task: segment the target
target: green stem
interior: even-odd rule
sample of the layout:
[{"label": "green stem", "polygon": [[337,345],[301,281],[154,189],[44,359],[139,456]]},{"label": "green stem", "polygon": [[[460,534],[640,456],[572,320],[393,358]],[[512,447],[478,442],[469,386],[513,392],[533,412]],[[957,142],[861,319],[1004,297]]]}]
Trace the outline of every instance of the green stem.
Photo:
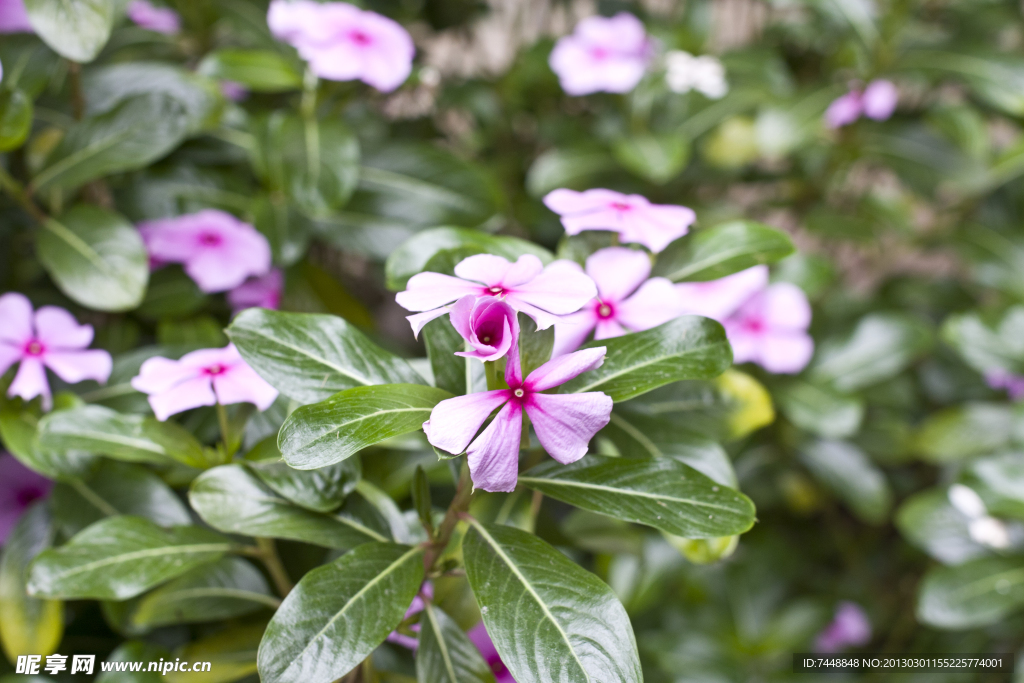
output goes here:
[{"label": "green stem", "polygon": [[224,447],[224,452],[229,454],[230,450],[229,442],[230,432],[229,422],[226,407],[218,402],[216,404],[216,408],[221,436],[221,440]]},{"label": "green stem", "polygon": [[469,468],[465,459],[463,457],[456,493],[439,527],[436,538],[430,545],[425,554],[424,561],[428,574],[432,571],[436,562],[447,546],[458,522],[460,513],[467,512],[473,491]]},{"label": "green stem", "polygon": [[34,219],[40,223],[44,223],[49,220],[47,215],[34,203],[22,185],[14,178],[0,165],[0,187],[8,194]]},{"label": "green stem", "polygon": [[283,564],[277,551],[275,542],[271,538],[256,537],[259,553],[259,557],[265,566],[282,598],[287,597],[294,586]]}]

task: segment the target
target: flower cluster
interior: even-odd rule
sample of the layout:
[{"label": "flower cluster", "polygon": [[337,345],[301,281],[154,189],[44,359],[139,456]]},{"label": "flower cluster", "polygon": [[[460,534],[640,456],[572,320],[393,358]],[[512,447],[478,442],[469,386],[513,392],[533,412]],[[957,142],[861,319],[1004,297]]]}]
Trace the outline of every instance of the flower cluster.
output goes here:
[{"label": "flower cluster", "polygon": [[613,17],[589,17],[579,22],[571,35],[561,38],[556,44],[549,58],[550,67],[559,77],[563,90],[570,95],[583,95],[598,92],[625,93],[631,91],[641,80],[653,53],[652,45],[641,22],[631,14],[621,12]]},{"label": "flower cluster", "polygon": [[890,80],[873,80],[867,87],[862,90],[856,89],[852,90],[833,101],[828,108],[825,114],[826,125],[831,128],[838,128],[852,123],[862,116],[881,121],[891,117],[896,108],[898,100],[898,92],[896,87]]}]

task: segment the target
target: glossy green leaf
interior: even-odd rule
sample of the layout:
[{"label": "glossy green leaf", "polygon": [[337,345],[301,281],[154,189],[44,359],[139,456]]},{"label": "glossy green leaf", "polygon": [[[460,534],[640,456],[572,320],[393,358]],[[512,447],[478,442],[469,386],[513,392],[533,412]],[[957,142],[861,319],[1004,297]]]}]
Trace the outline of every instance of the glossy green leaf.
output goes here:
[{"label": "glossy green leaf", "polygon": [[271,436],[278,459],[247,462],[247,467],[266,485],[279,495],[300,506],[318,512],[329,512],[341,506],[347,495],[354,491],[361,476],[361,466],[358,458],[350,459],[325,467],[307,471],[295,469],[279,459],[279,453],[276,447],[276,437]]},{"label": "glossy green leaf", "polygon": [[303,403],[312,403],[323,400],[342,390],[360,386],[403,383],[426,384],[407,362],[380,348],[350,324],[338,317],[327,315],[285,313],[263,309],[253,308],[240,313],[227,329],[228,334],[248,363],[271,384],[287,395]]},{"label": "glossy green leaf", "polygon": [[927,460],[938,463],[953,462],[995,451],[1007,445],[1013,435],[1017,418],[1014,410],[1004,403],[968,403],[931,414],[920,426],[915,441],[917,451]]},{"label": "glossy green leaf", "polygon": [[517,317],[520,325],[519,348],[522,375],[526,378],[534,370],[550,360],[554,345],[555,332],[554,325],[544,330],[538,330],[536,322],[525,314],[520,312]]},{"label": "glossy green leaf", "polygon": [[645,180],[661,185],[673,179],[683,171],[690,157],[690,146],[687,140],[678,135],[664,135],[642,134],[619,139],[612,148],[615,159],[627,170]]},{"label": "glossy green leaf", "polygon": [[21,90],[15,90],[0,93],[0,152],[6,152],[20,147],[27,138],[31,128],[33,113],[33,104],[31,98]]},{"label": "glossy green leaf", "polygon": [[870,524],[880,524],[888,518],[893,496],[891,488],[883,472],[875,466],[859,448],[848,442],[820,440],[806,445],[800,449],[801,459],[823,484],[845,501],[859,518]]},{"label": "glossy green leaf", "polygon": [[58,218],[47,220],[37,234],[36,246],[39,258],[58,287],[73,300],[89,308],[106,311],[122,311],[134,308],[141,303],[145,292],[149,274],[147,253],[137,230],[123,216],[94,206],[79,204]]},{"label": "glossy green leaf", "polygon": [[676,535],[692,538],[713,538],[743,533],[753,527],[755,511],[753,503],[745,496],[734,489],[723,487],[696,470],[671,458],[616,458],[588,454],[578,462],[565,466],[552,460],[531,469],[519,477],[520,483],[551,497],[585,509],[629,521],[648,525]]},{"label": "glossy green leaf", "polygon": [[971,487],[976,489],[985,501],[989,513],[995,516],[1011,516],[1024,520],[1024,456],[1018,451],[982,458],[973,462],[968,473]]},{"label": "glossy green leaf", "polygon": [[87,63],[94,60],[108,41],[119,6],[114,0],[77,0],[70,2],[63,0],[26,0],[25,7],[32,27],[48,46],[60,55],[76,62]]},{"label": "glossy green leaf", "polygon": [[279,437],[279,446],[286,463],[300,469],[313,469],[333,464],[350,457],[364,448],[399,435],[419,430],[436,404],[452,396],[446,391],[418,384],[392,384],[379,386],[357,387],[343,391],[322,402],[299,408],[290,415],[282,426]]},{"label": "glossy green leaf", "polygon": [[538,156],[531,165],[526,176],[526,189],[531,196],[540,198],[555,189],[566,187],[581,190],[594,186],[595,176],[608,172],[616,168],[615,158],[604,148],[592,146],[584,148],[568,149],[549,149]]},{"label": "glossy green leaf", "polygon": [[166,531],[143,517],[119,516],[104,519],[86,528],[61,547],[42,552],[30,566],[28,587],[30,594],[41,597],[64,598],[124,599],[130,598],[200,565],[216,561],[234,546],[225,537],[203,528],[192,526],[175,527]]},{"label": "glossy green leaf", "polygon": [[977,313],[967,313],[950,316],[942,326],[942,339],[955,348],[972,367],[983,373],[994,370],[1017,371],[1024,369],[1024,307],[1014,306],[1006,311],[998,325],[994,328],[986,324]]},{"label": "glossy green leaf", "polygon": [[234,626],[230,626],[209,636],[193,641],[176,651],[176,655],[187,661],[211,662],[210,671],[194,672],[169,672],[165,678],[168,683],[229,683],[257,673],[257,649],[267,625],[260,619],[257,623]]},{"label": "glossy green leaf", "polygon": [[19,655],[39,654],[46,655],[54,653],[61,641],[64,630],[64,604],[59,601],[30,597],[27,593],[28,565],[39,553],[52,545],[55,531],[47,506],[39,501],[24,512],[5,541],[0,558],[0,644],[8,660],[14,663]]},{"label": "glossy green leaf", "polygon": [[706,318],[695,316],[682,316],[650,330],[615,338],[590,342],[582,348],[607,347],[604,363],[599,368],[585,373],[565,384],[561,391],[574,393],[601,391],[617,402],[625,401],[669,383],[681,380],[711,378],[721,374],[732,364],[732,352],[721,324]]},{"label": "glossy green leaf", "polygon": [[787,234],[771,227],[750,221],[734,221],[692,233],[675,241],[660,254],[654,269],[654,274],[666,277],[674,281],[704,281],[717,279],[760,264],[772,263],[792,254],[795,248]]},{"label": "glossy green leaf", "polygon": [[27,467],[51,479],[62,480],[77,478],[88,474],[97,459],[89,452],[72,450],[67,451],[45,448],[41,445],[39,435],[39,415],[38,410],[22,407],[14,402],[6,402],[0,409],[0,436],[6,449]]},{"label": "glossy green leaf", "polygon": [[283,92],[302,88],[302,74],[294,61],[275,51],[252,49],[223,48],[208,54],[199,65],[198,72],[211,78],[236,82],[255,92]]},{"label": "glossy green leaf", "polygon": [[465,350],[465,341],[451,324],[447,317],[442,317],[429,322],[420,333],[426,349],[434,379],[435,386],[454,395],[460,395],[467,392],[467,373],[472,371],[471,362],[480,362],[473,359],[456,356],[454,353]]},{"label": "glossy green leaf", "polygon": [[518,683],[547,683],[551,681],[629,683],[643,680],[632,627],[626,611],[608,586],[536,536],[512,527],[485,525],[473,521],[463,541],[463,553],[469,582],[480,606],[486,628],[502,660]]},{"label": "glossy green leaf", "polygon": [[455,227],[438,227],[420,232],[406,240],[388,256],[385,266],[386,281],[389,289],[396,291],[405,288],[409,278],[424,270],[430,259],[440,252],[453,249],[467,252],[492,254],[514,261],[524,254],[536,255],[545,265],[555,258],[549,251],[528,241],[513,237],[493,235],[482,231]]},{"label": "glossy green leaf", "polygon": [[840,438],[852,436],[859,430],[864,414],[864,402],[857,397],[843,395],[828,387],[800,381],[793,381],[781,387],[775,394],[782,410],[788,419],[802,429],[826,438]]},{"label": "glossy green leaf", "polygon": [[1024,607],[1024,563],[1019,556],[1000,558],[982,558],[959,566],[934,568],[925,575],[919,590],[917,616],[920,621],[934,627],[957,630],[982,627],[998,623]]},{"label": "glossy green leaf", "polygon": [[417,683],[494,683],[495,677],[480,653],[459,626],[439,608],[430,602],[426,602],[420,622],[419,646],[416,652]]},{"label": "glossy green leaf", "polygon": [[[158,683],[163,680],[160,671],[148,671],[149,663],[170,658],[170,652],[162,645],[137,640],[121,643],[107,658],[105,663],[112,664],[110,671],[102,671],[102,665],[96,665],[95,670],[100,672],[96,679],[96,683]],[[136,662],[146,662],[140,671],[133,671],[131,665]]]},{"label": "glossy green leaf", "polygon": [[895,524],[905,539],[944,564],[957,565],[990,554],[991,550],[971,539],[968,527],[968,518],[951,504],[945,488],[928,490],[914,495],[905,500],[895,515]]},{"label": "glossy green leaf", "polygon": [[278,496],[242,465],[232,464],[214,468],[205,472],[193,481],[189,494],[189,502],[202,519],[215,528],[228,533],[297,540],[327,547],[346,549],[373,540],[386,540],[382,535],[344,512],[332,515],[310,511]]},{"label": "glossy green leaf", "polygon": [[355,667],[375,649],[402,620],[406,610],[419,590],[424,576],[422,549],[386,543],[367,543],[356,548],[332,563],[308,572],[288,596],[269,624],[260,646],[258,658],[260,677],[266,683],[331,683]]}]

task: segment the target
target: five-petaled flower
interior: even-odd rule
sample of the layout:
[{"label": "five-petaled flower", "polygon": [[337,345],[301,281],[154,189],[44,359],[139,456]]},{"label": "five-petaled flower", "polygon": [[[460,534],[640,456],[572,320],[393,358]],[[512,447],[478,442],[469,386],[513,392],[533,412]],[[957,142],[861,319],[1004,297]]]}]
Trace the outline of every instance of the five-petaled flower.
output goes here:
[{"label": "five-petaled flower", "polygon": [[576,313],[565,316],[555,323],[555,340],[552,356],[556,357],[577,349],[593,330],[596,340],[620,336],[627,332],[647,330],[669,321],[682,313],[681,299],[671,282],[663,277],[650,278],[651,262],[647,252],[621,247],[612,247],[597,251],[587,258],[585,272],[596,282],[599,296]]},{"label": "five-petaled flower", "polygon": [[457,277],[431,272],[424,272],[414,275],[408,282],[406,290],[396,295],[396,302],[405,309],[421,313],[407,317],[417,335],[426,323],[449,312],[445,305],[468,295],[496,297],[534,319],[539,329],[547,329],[562,315],[575,312],[597,294],[596,287],[591,279],[574,262],[559,260],[544,267],[539,258],[531,254],[523,255],[514,263],[496,255],[478,254],[464,259],[453,269]]},{"label": "five-petaled flower", "polygon": [[223,348],[198,350],[187,354],[177,361],[162,357],[153,357],[143,363],[137,376],[131,380],[131,387],[149,395],[148,401],[158,419],[165,420],[172,415],[192,408],[217,404],[225,405],[244,402],[255,404],[259,410],[266,410],[278,396],[278,392],[257,374],[243,359],[233,344]]},{"label": "five-petaled flower", "polygon": [[838,128],[854,122],[863,115],[875,120],[886,120],[892,115],[896,108],[898,101],[898,91],[896,87],[891,81],[879,79],[871,82],[863,91],[857,90],[852,90],[833,101],[825,112],[825,123],[830,128]]},{"label": "five-petaled flower", "polygon": [[139,230],[153,263],[182,263],[185,271],[197,284],[202,291],[209,293],[220,292],[238,287],[250,276],[262,276],[271,269],[271,251],[267,239],[252,226],[223,211],[208,209],[192,214],[144,222],[139,225]]},{"label": "five-petaled flower", "polygon": [[273,269],[265,275],[250,279],[228,292],[227,299],[235,312],[253,307],[258,307],[275,310],[279,308],[284,284],[284,277],[281,269]]},{"label": "five-petaled flower", "polygon": [[170,8],[154,6],[147,0],[131,0],[126,7],[126,15],[134,23],[144,29],[169,35],[177,34],[181,29],[181,22],[179,14]]},{"label": "five-petaled flower", "polygon": [[105,383],[113,369],[110,353],[97,349],[87,349],[93,339],[92,325],[80,325],[67,310],[52,306],[44,306],[33,313],[32,305],[26,297],[17,293],[7,293],[0,297],[0,375],[16,363],[21,363],[7,393],[9,397],[20,396],[27,401],[42,395],[44,409],[48,410],[52,404],[52,397],[45,371],[47,367],[65,382],[76,383],[89,379]]},{"label": "five-petaled flower", "polygon": [[543,201],[548,208],[561,216],[561,222],[567,234],[574,235],[587,230],[616,231],[623,242],[642,244],[655,253],[662,251],[671,242],[687,233],[696,216],[693,210],[682,206],[653,204],[641,195],[627,195],[607,189],[592,189],[580,192],[562,188],[554,190],[545,196]]},{"label": "five-petaled flower", "polygon": [[478,359],[482,361],[494,361],[506,355],[515,344],[519,334],[519,325],[516,311],[507,303],[493,296],[476,297],[470,294],[458,300],[450,311],[450,321],[453,326],[472,348],[472,350],[456,352],[456,355]]},{"label": "five-petaled flower", "polygon": [[6,453],[0,453],[0,545],[3,545],[20,517],[32,503],[48,494],[52,486],[52,481],[26,467],[13,456]]},{"label": "five-petaled flower", "polygon": [[[603,364],[606,349],[602,347],[583,350],[551,360],[537,368],[524,380],[522,376],[518,345],[514,345],[507,357],[505,380],[509,388],[475,393],[444,400],[435,406],[423,428],[430,444],[456,455],[466,451],[473,485],[487,491],[513,491],[517,481],[523,410],[529,416],[541,445],[548,454],[563,465],[575,462],[586,454],[589,441],[610,421],[613,400],[602,392],[571,394],[549,394],[543,393]],[[477,436],[477,432],[491,413],[500,410],[488,426]]]},{"label": "five-petaled flower", "polygon": [[294,46],[316,76],[330,80],[343,81],[359,79],[382,92],[390,92],[403,83],[411,73],[415,47],[409,33],[395,21],[373,12],[362,10],[351,4],[339,2],[318,3],[311,0],[273,0],[269,7],[268,24],[274,36]]},{"label": "five-petaled flower", "polygon": [[860,606],[853,602],[845,601],[840,603],[836,610],[834,618],[818,636],[815,642],[815,651],[825,653],[832,653],[839,652],[850,647],[857,647],[867,644],[871,638],[871,626],[867,616]]},{"label": "five-petaled flower", "polygon": [[598,92],[625,93],[631,91],[641,80],[653,53],[652,45],[640,20],[628,13],[621,12],[610,18],[597,16],[585,18],[577,24],[572,34],[559,39],[550,55],[549,64],[558,77],[563,90],[570,95],[583,95]]}]

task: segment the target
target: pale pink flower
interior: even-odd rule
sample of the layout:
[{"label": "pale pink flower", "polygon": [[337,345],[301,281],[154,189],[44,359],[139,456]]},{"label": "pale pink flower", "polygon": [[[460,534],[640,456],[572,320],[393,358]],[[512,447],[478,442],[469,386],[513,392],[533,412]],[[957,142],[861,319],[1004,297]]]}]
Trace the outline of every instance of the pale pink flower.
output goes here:
[{"label": "pale pink flower", "polygon": [[[420,593],[415,596],[405,614],[403,620],[423,611],[425,607],[424,597],[433,600],[433,587],[431,581],[425,581],[421,587]],[[407,648],[415,651],[418,647],[418,638],[400,633],[397,630],[392,632],[388,635],[387,640]],[[409,627],[411,631],[419,633],[420,629],[420,624],[414,624]]]},{"label": "pale pink flower", "polygon": [[830,128],[839,128],[852,123],[858,119],[862,112],[862,105],[859,91],[851,91],[837,98],[830,104],[825,113],[825,117],[826,125]]},{"label": "pale pink flower", "polygon": [[362,10],[351,4],[339,2],[318,3],[311,0],[271,0],[268,15],[268,24],[274,36],[291,44],[308,63],[313,73],[322,78],[335,81],[360,80],[383,92],[392,91],[404,82],[411,72],[415,48],[409,33],[398,23],[374,12]]},{"label": "pale pink flower", "polygon": [[895,110],[898,102],[898,91],[896,87],[891,81],[880,79],[871,82],[863,91],[857,90],[852,90],[833,101],[826,111],[825,116],[826,125],[831,128],[838,128],[854,122],[863,115],[876,120],[885,120],[891,117]]},{"label": "pale pink flower", "polygon": [[814,345],[813,340],[807,332],[811,319],[811,309],[803,290],[790,283],[776,283],[754,295],[733,314],[723,321],[736,363],[754,362],[773,373],[797,373],[807,365],[813,355]]},{"label": "pale pink flower", "polygon": [[994,389],[1005,389],[1010,400],[1017,401],[1024,399],[1024,376],[1019,375],[1003,370],[992,370],[985,373],[985,379],[988,386]]},{"label": "pale pink flower", "polygon": [[459,351],[456,355],[487,361],[493,361],[505,356],[516,343],[519,333],[519,325],[516,311],[507,303],[493,296],[480,296],[468,295],[458,300],[451,309],[450,320],[453,326],[472,348],[472,351]]},{"label": "pale pink flower", "polygon": [[0,0],[0,34],[27,32],[28,33],[35,33],[31,25],[24,4],[24,0]]},{"label": "pale pink flower", "polygon": [[249,95],[249,90],[243,85],[235,81],[227,80],[222,80],[220,83],[220,89],[224,97],[234,102],[239,102],[245,100]]},{"label": "pale pink flower", "polygon": [[579,312],[565,316],[555,324],[555,339],[552,358],[577,349],[593,330],[595,339],[599,340],[623,335],[631,331],[642,331],[658,326],[682,314],[681,300],[672,283],[663,277],[650,278],[651,262],[649,255],[645,252],[622,247],[612,247],[597,251],[587,258],[585,272],[596,282],[599,297],[584,306]]},{"label": "pale pink flower", "polygon": [[[442,401],[435,406],[423,428],[430,444],[455,455],[466,451],[473,485],[487,491],[513,491],[517,480],[523,409],[529,416],[541,445],[548,454],[563,465],[575,462],[585,455],[591,438],[610,421],[612,399],[601,392],[570,394],[548,394],[542,393],[602,365],[606,351],[604,347],[583,350],[548,361],[523,380],[518,349],[516,344],[509,353],[504,376],[509,389],[474,393]],[[489,425],[477,436],[477,432],[490,414],[498,408],[502,408]]]},{"label": "pale pink flower", "polygon": [[131,0],[126,7],[126,15],[134,23],[144,29],[164,34],[171,35],[177,34],[181,29],[181,23],[179,14],[170,8],[154,6],[146,0]]},{"label": "pale pink flower", "polygon": [[610,18],[596,16],[585,18],[576,25],[573,33],[558,40],[549,58],[550,67],[558,76],[563,90],[570,95],[582,95],[598,92],[626,93],[632,90],[642,78],[653,53],[652,45],[640,20],[628,13],[621,12]]},{"label": "pale pink flower", "polygon": [[47,496],[52,486],[51,481],[26,467],[10,454],[0,452],[0,545],[4,544],[19,518],[32,503]]},{"label": "pale pink flower", "polygon": [[825,653],[836,653],[851,647],[858,647],[867,644],[871,639],[871,625],[865,612],[860,606],[852,602],[846,601],[839,604],[833,620],[818,636],[815,643],[815,651]]},{"label": "pale pink flower", "polygon": [[275,310],[279,308],[284,284],[284,277],[281,269],[272,269],[263,276],[252,278],[228,292],[227,299],[235,312],[253,307],[257,307]]},{"label": "pale pink flower", "polygon": [[267,239],[252,226],[225,212],[213,209],[205,209],[193,214],[144,222],[138,226],[152,262],[159,263],[183,263],[185,271],[197,284],[202,291],[209,293],[225,291],[239,286],[250,276],[258,277],[267,273],[271,266],[271,251]]},{"label": "pale pink flower", "polygon": [[44,306],[33,313],[33,306],[26,297],[17,293],[7,293],[0,298],[0,375],[16,363],[20,363],[19,369],[7,392],[8,397],[20,396],[27,401],[42,395],[44,409],[49,410],[52,405],[52,397],[45,371],[47,367],[65,382],[76,383],[89,379],[105,383],[113,369],[110,353],[97,349],[87,349],[93,339],[92,325],[79,325],[73,316],[64,309],[52,306]]},{"label": "pale pink flower", "polygon": [[482,621],[467,632],[468,638],[476,647],[494,675],[497,683],[516,683],[511,674],[501,659],[486,629],[485,623]]},{"label": "pale pink flower", "polygon": [[604,230],[618,232],[621,242],[642,244],[655,253],[662,251],[671,242],[687,233],[696,216],[693,210],[683,206],[651,204],[647,199],[639,195],[627,195],[607,189],[592,189],[581,192],[565,189],[557,189],[546,195],[543,201],[548,208],[561,216],[561,222],[567,234],[574,235],[587,230]]},{"label": "pale pink flower", "polygon": [[496,255],[478,254],[462,260],[455,268],[455,277],[433,272],[425,272],[414,275],[408,282],[406,290],[395,295],[397,303],[407,310],[421,313],[407,317],[417,335],[426,323],[449,312],[446,305],[467,295],[496,297],[506,302],[515,310],[527,314],[536,322],[539,329],[547,329],[562,315],[575,312],[597,294],[596,286],[577,264],[564,260],[556,261],[544,267],[540,259],[531,254],[523,255],[514,263]]},{"label": "pale pink flower", "polygon": [[680,283],[675,286],[685,313],[704,316],[722,322],[755,294],[769,286],[769,268],[764,265],[758,265],[719,279],[709,281]]},{"label": "pale pink flower", "polygon": [[266,410],[278,396],[278,391],[261,378],[243,359],[233,344],[223,348],[198,350],[187,354],[177,361],[162,357],[149,358],[142,364],[139,374],[131,380],[131,387],[149,395],[148,401],[158,420],[165,420],[172,415],[192,408],[217,404],[226,405],[243,402],[252,403],[261,411]]}]

